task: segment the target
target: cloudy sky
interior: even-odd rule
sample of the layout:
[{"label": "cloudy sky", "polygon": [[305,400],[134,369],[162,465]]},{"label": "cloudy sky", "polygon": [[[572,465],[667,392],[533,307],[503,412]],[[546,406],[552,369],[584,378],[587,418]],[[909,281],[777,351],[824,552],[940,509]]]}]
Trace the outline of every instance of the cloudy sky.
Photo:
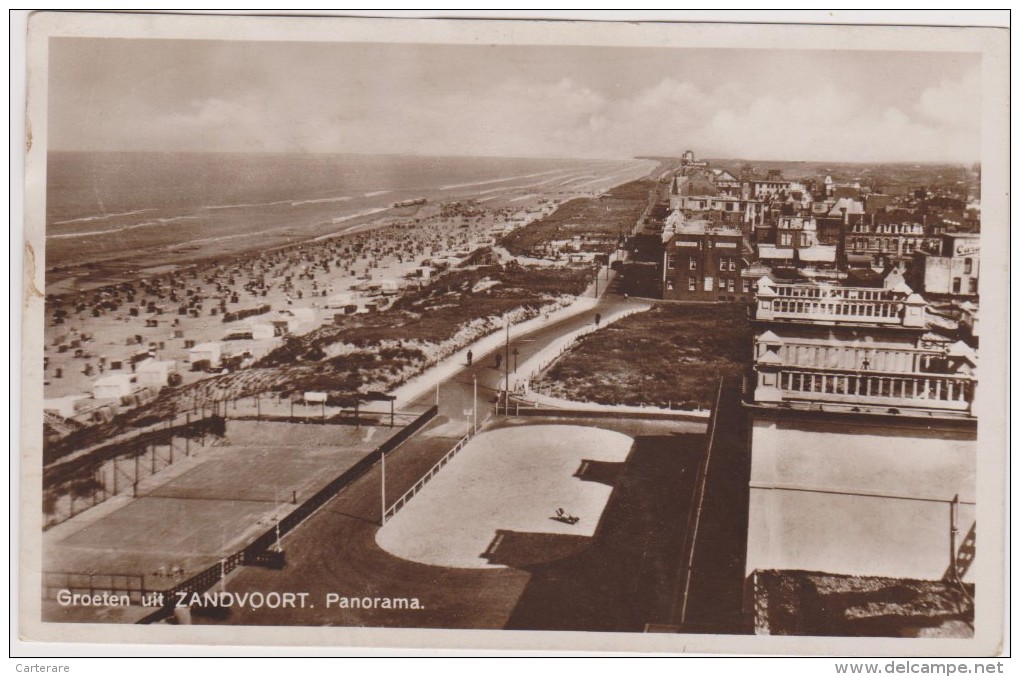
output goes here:
[{"label": "cloudy sky", "polygon": [[832,51],[293,43],[162,40],[66,39],[50,40],[49,147],[55,150],[136,150],[389,153],[579,157],[621,157],[677,154],[688,148],[705,157],[855,161],[974,161],[979,158],[980,56],[966,53],[872,52]]}]

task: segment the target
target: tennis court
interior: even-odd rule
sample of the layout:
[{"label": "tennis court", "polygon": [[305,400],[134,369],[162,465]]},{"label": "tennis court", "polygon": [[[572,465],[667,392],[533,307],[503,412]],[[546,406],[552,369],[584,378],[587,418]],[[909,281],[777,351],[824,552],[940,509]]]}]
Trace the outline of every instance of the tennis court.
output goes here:
[{"label": "tennis court", "polygon": [[[233,552],[273,525],[275,517],[282,517],[387,439],[400,428],[298,424],[271,422],[229,421],[224,446],[212,447],[203,461],[183,474],[169,479],[111,513],[94,521],[82,520],[85,526],[46,548],[45,570],[68,572],[105,572],[145,574],[149,587],[169,587],[180,579],[207,567],[225,554]],[[162,571],[183,571],[177,578],[163,576]]]}]

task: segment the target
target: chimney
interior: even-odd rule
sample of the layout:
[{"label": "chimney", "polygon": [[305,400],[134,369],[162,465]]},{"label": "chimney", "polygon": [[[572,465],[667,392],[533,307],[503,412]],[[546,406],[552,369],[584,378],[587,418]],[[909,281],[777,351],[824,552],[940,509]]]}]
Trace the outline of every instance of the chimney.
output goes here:
[{"label": "chimney", "polygon": [[846,207],[842,207],[840,210],[842,214],[843,218],[843,223],[844,225],[848,225],[848,211]]}]

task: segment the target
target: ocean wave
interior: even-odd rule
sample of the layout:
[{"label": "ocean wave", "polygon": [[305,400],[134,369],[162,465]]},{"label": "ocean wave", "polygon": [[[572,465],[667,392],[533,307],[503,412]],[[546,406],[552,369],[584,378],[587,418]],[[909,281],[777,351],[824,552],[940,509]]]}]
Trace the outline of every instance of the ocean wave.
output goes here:
[{"label": "ocean wave", "polygon": [[46,235],[47,239],[65,239],[87,237],[105,235],[111,235],[125,231],[140,228],[152,226],[164,225],[168,223],[185,220],[197,220],[199,217],[191,216],[180,216],[175,217],[156,219],[135,224],[101,230]]},{"label": "ocean wave", "polygon": [[98,221],[106,220],[112,218],[149,212],[156,211],[153,207],[146,209],[134,210],[125,212],[90,216],[56,222],[52,225],[61,225],[75,223]]},{"label": "ocean wave", "polygon": [[313,199],[295,201],[291,202],[291,206],[298,206],[306,204],[338,202],[343,202],[351,200],[352,198],[348,196],[342,196],[338,197]]},{"label": "ocean wave", "polygon": [[234,209],[241,208],[248,208],[266,206],[272,206],[286,204],[293,204],[293,200],[284,200],[265,203],[248,203],[225,205],[203,205],[201,209],[210,210]]},{"label": "ocean wave", "polygon": [[539,177],[555,173],[561,173],[563,169],[555,169],[542,172],[490,180],[481,181],[459,184],[453,184],[442,186],[438,189],[445,190],[463,188],[500,183],[522,179]]},{"label": "ocean wave", "polygon": [[386,194],[394,192],[391,190],[380,190],[378,191],[374,191],[365,193],[362,197],[373,197]]},{"label": "ocean wave", "polygon": [[597,179],[596,175],[590,174],[579,176],[567,180],[560,183],[556,184],[556,186],[561,186],[565,185],[586,179]]},{"label": "ocean wave", "polygon": [[377,207],[379,208],[368,209],[348,215],[332,219],[330,223],[340,223],[357,218],[370,215],[381,212],[387,211],[390,207]]}]

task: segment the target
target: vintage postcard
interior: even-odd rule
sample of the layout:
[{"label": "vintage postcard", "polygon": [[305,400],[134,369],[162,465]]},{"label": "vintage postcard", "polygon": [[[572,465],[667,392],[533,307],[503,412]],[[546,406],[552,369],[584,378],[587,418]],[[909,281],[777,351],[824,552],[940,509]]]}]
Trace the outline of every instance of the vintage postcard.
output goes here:
[{"label": "vintage postcard", "polygon": [[455,648],[836,655],[996,655],[1003,643],[1007,361],[1008,30],[983,28],[248,16],[41,12],[29,17],[20,472],[20,636],[27,641],[107,644]]}]

